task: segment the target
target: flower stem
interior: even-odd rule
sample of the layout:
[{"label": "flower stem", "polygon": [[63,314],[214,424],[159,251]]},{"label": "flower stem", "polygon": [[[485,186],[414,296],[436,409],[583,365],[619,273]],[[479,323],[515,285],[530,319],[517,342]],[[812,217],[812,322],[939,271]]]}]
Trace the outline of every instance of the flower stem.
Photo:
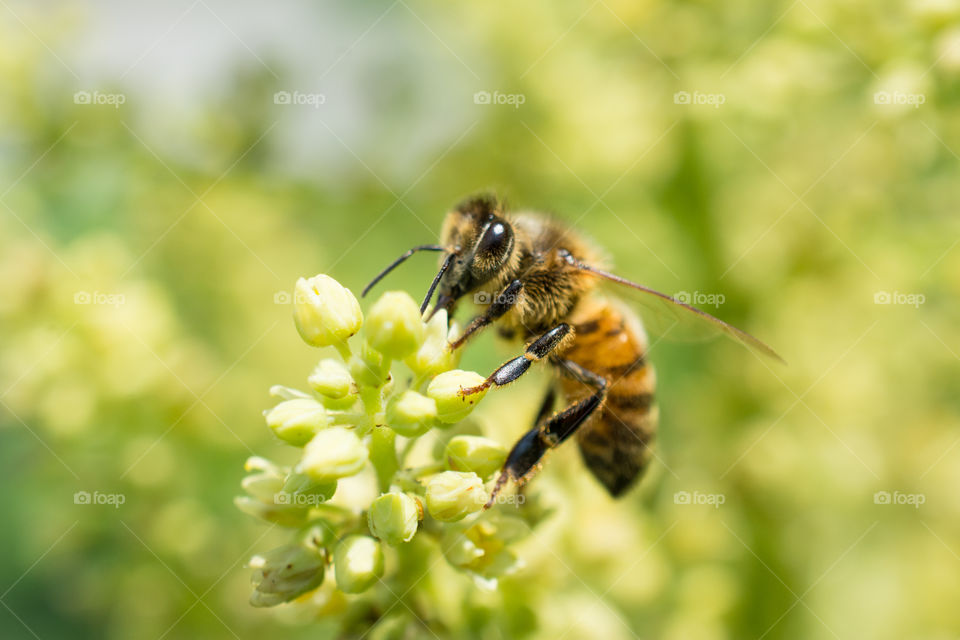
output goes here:
[{"label": "flower stem", "polygon": [[348,363],[352,355],[350,347],[346,340],[336,342],[334,346],[338,352],[344,363]]},{"label": "flower stem", "polygon": [[379,488],[381,492],[389,491],[393,477],[398,468],[398,463],[395,443],[396,435],[394,431],[388,427],[380,426],[374,426],[371,436],[370,459],[374,466],[377,474]]}]

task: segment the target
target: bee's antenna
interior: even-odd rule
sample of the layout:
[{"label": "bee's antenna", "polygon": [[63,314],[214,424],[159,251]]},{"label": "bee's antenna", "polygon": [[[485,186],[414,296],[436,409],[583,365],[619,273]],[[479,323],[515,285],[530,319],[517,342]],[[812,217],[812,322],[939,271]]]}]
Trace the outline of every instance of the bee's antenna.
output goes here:
[{"label": "bee's antenna", "polygon": [[451,252],[444,260],[437,274],[433,280],[420,309],[421,314],[424,313],[443,275],[448,269],[456,254]]},{"label": "bee's antenna", "polygon": [[369,291],[375,285],[395,268],[415,253],[419,251],[434,251],[439,252],[448,250],[440,245],[422,245],[414,247],[407,251],[394,261],[376,276],[362,291],[361,297],[364,297]]}]

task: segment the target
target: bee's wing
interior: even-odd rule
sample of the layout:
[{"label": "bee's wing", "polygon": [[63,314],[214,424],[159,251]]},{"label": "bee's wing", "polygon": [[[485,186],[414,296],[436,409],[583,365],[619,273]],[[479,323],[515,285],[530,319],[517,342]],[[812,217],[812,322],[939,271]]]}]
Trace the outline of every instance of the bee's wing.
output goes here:
[{"label": "bee's wing", "polygon": [[786,363],[770,346],[757,338],[701,310],[674,297],[572,259],[567,258],[573,266],[593,274],[614,285],[620,285],[617,289],[617,293],[623,293],[625,286],[638,294],[630,296],[631,301],[635,301],[649,313],[642,313],[645,326],[661,336],[675,337],[679,334],[689,337],[693,335],[700,338],[706,338],[724,335],[742,344],[754,352],[786,365]]}]

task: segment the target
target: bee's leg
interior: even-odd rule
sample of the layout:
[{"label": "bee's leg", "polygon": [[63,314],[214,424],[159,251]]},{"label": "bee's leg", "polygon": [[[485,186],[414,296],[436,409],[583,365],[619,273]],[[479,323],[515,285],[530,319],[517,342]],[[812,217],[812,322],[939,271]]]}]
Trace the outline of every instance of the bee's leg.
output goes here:
[{"label": "bee's leg", "polygon": [[601,404],[606,395],[608,381],[603,377],[568,360],[557,358],[553,361],[564,374],[584,383],[595,389],[594,393],[570,406],[528,431],[513,447],[506,460],[485,508],[492,506],[499,492],[508,480],[512,480],[522,486],[539,467],[541,459],[547,451],[557,446],[571,436]]},{"label": "bee's leg", "polygon": [[[552,412],[556,398],[556,387],[551,383],[543,400],[534,423],[538,426],[545,421]],[[517,490],[517,496],[523,496],[526,489],[526,485],[520,485]]]},{"label": "bee's leg", "polygon": [[469,323],[460,337],[450,344],[450,349],[454,350],[462,346],[475,332],[489,325],[500,318],[516,304],[523,286],[522,280],[516,279],[507,285],[495,298],[483,314],[476,317]]},{"label": "bee's leg", "polygon": [[546,357],[569,335],[572,330],[570,324],[562,323],[545,333],[528,345],[524,354],[508,361],[502,365],[483,382],[475,387],[460,390],[461,395],[472,395],[492,386],[503,386],[516,380],[520,377],[530,368],[531,364]]}]

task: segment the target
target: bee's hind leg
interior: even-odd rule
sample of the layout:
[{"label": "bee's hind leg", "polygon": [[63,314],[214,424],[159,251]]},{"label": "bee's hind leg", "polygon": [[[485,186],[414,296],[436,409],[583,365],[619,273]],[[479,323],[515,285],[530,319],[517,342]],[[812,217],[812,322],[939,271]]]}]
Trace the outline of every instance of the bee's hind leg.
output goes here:
[{"label": "bee's hind leg", "polygon": [[568,360],[557,358],[553,360],[564,374],[582,382],[595,389],[594,393],[566,408],[530,430],[517,442],[509,453],[485,508],[492,506],[506,481],[513,480],[522,486],[536,472],[545,453],[570,437],[602,403],[607,391],[608,381],[603,377]]}]

